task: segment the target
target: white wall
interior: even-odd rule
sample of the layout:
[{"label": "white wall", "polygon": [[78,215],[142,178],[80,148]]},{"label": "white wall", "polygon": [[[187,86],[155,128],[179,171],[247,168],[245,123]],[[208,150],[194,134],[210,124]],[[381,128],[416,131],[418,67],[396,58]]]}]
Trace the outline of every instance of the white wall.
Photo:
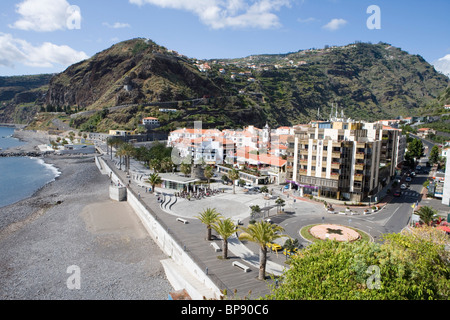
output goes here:
[{"label": "white wall", "polygon": [[[127,201],[139,218],[149,234],[158,245],[162,251],[170,257],[177,265],[186,269],[189,273],[192,276],[204,286],[210,290],[210,293],[215,296],[207,297],[208,298],[220,299],[221,294],[220,290],[209,278],[195,263],[183,249],[159,223],[136,196],[132,192],[128,191],[127,196]],[[202,299],[205,294],[201,294],[201,290],[197,290],[186,282],[186,289],[192,298],[196,300]],[[107,173],[115,183],[120,180],[120,179],[101,158],[98,158],[99,163],[103,169],[106,169]],[[123,182],[120,183],[124,186]]]}]

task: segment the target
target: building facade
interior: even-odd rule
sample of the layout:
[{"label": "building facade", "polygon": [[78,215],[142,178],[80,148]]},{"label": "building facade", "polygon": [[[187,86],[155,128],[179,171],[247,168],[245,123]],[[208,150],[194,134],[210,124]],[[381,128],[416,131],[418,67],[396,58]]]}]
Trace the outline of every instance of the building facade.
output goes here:
[{"label": "building facade", "polygon": [[398,154],[398,130],[383,130],[383,125],[378,123],[365,123],[342,119],[334,119],[333,121],[319,122],[314,122],[307,126],[298,126],[294,134],[289,140],[287,163],[287,182],[294,188],[299,190],[301,195],[309,194],[315,196],[353,202],[360,202],[369,197],[375,196],[390,180],[395,173]]}]

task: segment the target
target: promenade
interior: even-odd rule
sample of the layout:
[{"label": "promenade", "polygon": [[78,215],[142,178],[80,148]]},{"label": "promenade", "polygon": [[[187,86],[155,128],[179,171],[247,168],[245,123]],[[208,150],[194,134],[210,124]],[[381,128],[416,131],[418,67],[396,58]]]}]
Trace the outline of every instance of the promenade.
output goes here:
[{"label": "promenade", "polygon": [[[229,239],[228,260],[221,259],[222,252],[218,252],[211,246],[211,242],[216,243],[222,249],[222,240],[213,232],[213,241],[206,240],[206,226],[195,217],[207,207],[218,207],[219,212],[225,216],[241,221],[250,215],[249,205],[257,204],[263,207],[265,203],[260,194],[253,198],[246,195],[232,194],[231,187],[223,193],[203,200],[188,201],[184,199],[177,199],[178,203],[170,210],[170,206],[164,206],[169,200],[174,201],[173,193],[168,190],[156,189],[160,197],[166,199],[162,206],[158,199],[158,195],[146,191],[146,186],[139,180],[134,179],[123,171],[117,168],[115,163],[106,154],[103,159],[123,183],[127,184],[128,192],[132,193],[149,209],[151,213],[167,231],[189,255],[196,264],[212,281],[221,290],[226,289],[230,297],[241,299],[246,298],[255,299],[270,293],[269,285],[274,282],[270,275],[279,276],[287,266],[282,262],[286,259],[281,253],[277,254],[273,253],[269,254],[266,269],[267,278],[265,282],[258,279],[259,267],[259,253],[252,252],[258,247],[251,243],[244,244],[235,237]],[[200,292],[208,292],[195,278],[191,273],[178,269],[184,267],[171,264],[165,264],[174,268],[173,272],[182,274],[185,279]],[[248,273],[237,267],[232,265],[234,261],[239,261],[251,269]],[[145,175],[143,168],[139,168],[139,164],[134,163],[133,171]],[[189,222],[185,224],[177,221],[178,216]],[[225,203],[229,205],[228,209],[220,206]],[[176,207],[176,212],[172,210]]]}]

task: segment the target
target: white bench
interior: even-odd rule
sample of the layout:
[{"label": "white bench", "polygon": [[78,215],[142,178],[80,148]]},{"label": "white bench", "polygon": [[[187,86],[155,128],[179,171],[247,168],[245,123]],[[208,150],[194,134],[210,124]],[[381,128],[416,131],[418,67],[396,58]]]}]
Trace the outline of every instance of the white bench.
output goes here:
[{"label": "white bench", "polygon": [[221,250],[221,249],[215,242],[211,242],[210,246],[212,246],[215,250],[215,252],[220,252]]},{"label": "white bench", "polygon": [[250,268],[239,262],[235,261],[232,264],[232,265],[237,267],[241,269],[245,272],[249,272],[250,270]]},{"label": "white bench", "polygon": [[180,218],[178,218],[175,220],[184,224],[188,224],[188,221],[184,219]]}]

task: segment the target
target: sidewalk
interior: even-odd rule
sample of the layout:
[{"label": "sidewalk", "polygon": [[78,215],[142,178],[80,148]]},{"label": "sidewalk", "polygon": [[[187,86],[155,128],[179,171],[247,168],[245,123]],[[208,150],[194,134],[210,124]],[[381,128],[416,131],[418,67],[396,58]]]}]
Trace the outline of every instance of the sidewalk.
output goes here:
[{"label": "sidewalk", "polygon": [[[241,298],[251,292],[250,298],[255,299],[270,293],[269,285],[273,280],[261,281],[257,279],[259,267],[259,255],[254,253],[235,237],[229,239],[229,259],[225,260],[217,258],[222,254],[215,251],[203,237],[206,227],[194,216],[198,214],[198,206],[202,201],[191,201],[188,215],[189,224],[182,224],[177,222],[172,212],[164,211],[158,202],[156,194],[144,192],[145,187],[141,179],[136,180],[128,178],[125,172],[116,168],[108,156],[102,157],[119,177],[124,181],[132,180],[129,187],[136,195],[140,194],[140,201],[146,204],[157,216],[181,242],[179,243],[197,264],[200,269],[205,271],[208,276],[216,283],[219,289],[227,289],[231,294],[235,289]],[[197,297],[208,290],[201,285],[192,272],[183,272],[183,282],[188,282],[191,289],[196,287]],[[266,267],[267,275],[280,276],[283,272],[284,266],[268,261]],[[181,274],[179,269],[184,267],[166,262],[163,267],[173,269],[166,269],[172,278],[177,274]],[[250,272],[245,272],[232,265],[232,261],[241,261],[250,267]],[[216,237],[213,241],[220,247],[222,241]],[[168,191],[159,188],[158,191]],[[231,195],[235,197],[239,195]]]}]

